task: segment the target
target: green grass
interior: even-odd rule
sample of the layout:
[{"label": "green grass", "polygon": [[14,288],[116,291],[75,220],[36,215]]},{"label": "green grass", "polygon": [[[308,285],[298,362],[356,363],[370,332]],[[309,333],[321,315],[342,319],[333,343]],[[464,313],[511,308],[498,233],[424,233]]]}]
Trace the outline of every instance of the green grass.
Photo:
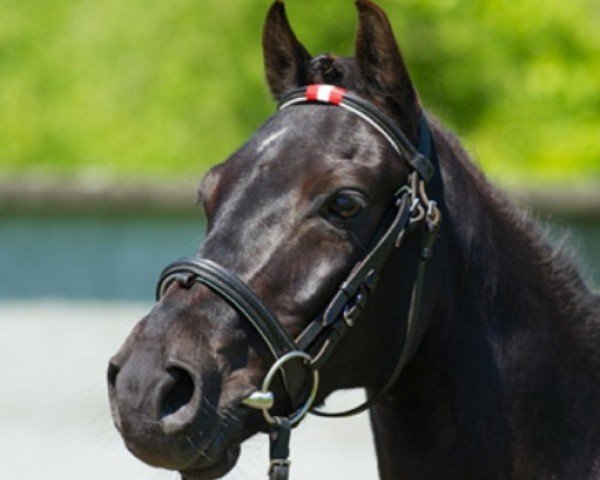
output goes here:
[{"label": "green grass", "polygon": [[[126,2],[114,0],[0,0],[0,175],[24,175],[135,179],[152,179],[196,175],[226,158],[274,110],[263,79],[260,39],[262,24],[269,3],[255,0],[130,0]],[[388,12],[424,103],[458,133],[488,173],[505,184],[540,183],[600,177],[600,5],[594,0],[559,0],[506,2],[497,0],[381,0],[382,5]],[[352,1],[287,0],[288,12],[298,35],[313,54],[327,51],[351,55],[356,17]]]}]

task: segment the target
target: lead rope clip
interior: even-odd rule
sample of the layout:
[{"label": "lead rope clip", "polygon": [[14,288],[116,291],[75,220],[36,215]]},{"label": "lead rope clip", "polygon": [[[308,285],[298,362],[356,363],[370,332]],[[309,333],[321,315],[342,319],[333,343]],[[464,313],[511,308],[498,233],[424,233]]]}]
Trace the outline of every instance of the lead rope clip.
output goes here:
[{"label": "lead rope clip", "polygon": [[271,425],[269,434],[270,446],[270,455],[269,480],[288,480],[290,464],[289,455],[290,454],[289,447],[292,424],[289,419],[281,417],[274,417],[275,423]]}]

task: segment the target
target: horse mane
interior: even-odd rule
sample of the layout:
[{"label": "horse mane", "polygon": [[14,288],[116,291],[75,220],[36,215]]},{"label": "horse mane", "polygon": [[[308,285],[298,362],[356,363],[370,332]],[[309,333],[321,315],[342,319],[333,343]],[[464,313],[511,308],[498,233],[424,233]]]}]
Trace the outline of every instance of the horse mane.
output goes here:
[{"label": "horse mane", "polygon": [[441,160],[440,168],[445,187],[447,207],[453,220],[458,225],[454,232],[463,252],[471,252],[470,258],[465,259],[470,269],[485,268],[486,274],[483,292],[489,301],[495,300],[502,287],[502,281],[519,277],[529,281],[527,290],[535,292],[544,299],[557,315],[572,316],[586,311],[597,310],[600,297],[592,292],[579,272],[565,239],[554,243],[550,241],[550,229],[537,221],[531,213],[518,207],[497,187],[490,183],[461,144],[456,135],[442,126],[438,120],[430,116],[430,122],[435,132]]},{"label": "horse mane", "polygon": [[[493,411],[511,425],[510,429],[496,431],[497,437],[514,435],[510,443],[514,444],[515,462],[523,472],[533,468],[536,448],[546,449],[546,465],[576,470],[576,465],[591,469],[598,454],[596,450],[600,436],[591,425],[600,424],[600,412],[597,407],[600,391],[600,297],[589,289],[564,246],[552,246],[547,228],[541,227],[530,214],[516,207],[501,190],[491,184],[473,162],[454,134],[429,117],[440,164],[446,212],[444,219],[445,234],[451,237],[449,258],[456,257],[449,268],[460,271],[459,280],[450,295],[452,304],[446,319],[453,325],[444,337],[447,341],[442,357],[460,358],[456,375],[465,375],[480,386],[474,398],[464,401],[472,411]],[[501,405],[492,402],[489,391],[495,391],[502,400]],[[476,357],[482,364],[473,363]]]}]

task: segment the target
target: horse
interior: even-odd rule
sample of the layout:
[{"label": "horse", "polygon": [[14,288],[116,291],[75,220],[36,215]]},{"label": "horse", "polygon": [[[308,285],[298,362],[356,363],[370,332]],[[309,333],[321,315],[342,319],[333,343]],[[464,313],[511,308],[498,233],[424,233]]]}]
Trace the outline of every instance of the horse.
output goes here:
[{"label": "horse", "polygon": [[[180,262],[163,272],[156,305],[135,327],[108,366],[108,386],[112,418],[130,452],[152,466],[179,471],[184,480],[219,479],[234,467],[243,441],[260,432],[270,432],[273,450],[285,450],[291,427],[309,410],[318,413],[329,394],[340,389],[363,388],[366,392],[381,480],[478,479],[600,479],[600,297],[588,287],[565,252],[550,245],[546,232],[485,179],[455,136],[423,108],[384,10],[368,0],[357,0],[358,26],[354,58],[310,54],[291,30],[282,1],[272,4],[263,27],[263,47],[267,82],[274,98],[287,102],[230,158],[210,170],[200,182],[199,196],[207,218],[207,234],[194,259]],[[272,453],[277,479],[288,454]],[[299,351],[297,343],[312,346]]]}]

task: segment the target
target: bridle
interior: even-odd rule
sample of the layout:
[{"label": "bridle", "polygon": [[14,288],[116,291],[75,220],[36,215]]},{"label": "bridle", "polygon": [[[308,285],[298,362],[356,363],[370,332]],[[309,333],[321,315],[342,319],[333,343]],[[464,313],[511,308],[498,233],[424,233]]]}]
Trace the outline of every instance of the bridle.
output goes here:
[{"label": "bridle", "polygon": [[[407,182],[396,191],[392,200],[393,220],[372,243],[372,247],[354,267],[339,288],[322,314],[312,321],[295,340],[291,337],[277,319],[244,282],[224,267],[208,259],[188,258],[174,262],[164,269],[157,284],[156,299],[160,299],[173,283],[187,289],[197,282],[203,284],[227,302],[255,328],[275,360],[263,381],[262,388],[241,401],[248,407],[261,410],[270,428],[270,480],[284,480],[288,478],[289,462],[289,440],[291,427],[300,422],[309,411],[314,414],[329,417],[349,416],[364,411],[388,394],[418,346],[427,327],[427,321],[419,316],[426,263],[432,254],[432,248],[439,230],[441,215],[436,203],[427,197],[426,186],[434,173],[432,161],[435,157],[427,120],[423,114],[419,126],[419,143],[417,149],[397,125],[371,103],[342,88],[328,85],[312,85],[289,91],[279,102],[279,111],[296,105],[320,103],[338,106],[358,116],[378,130],[398,154],[408,163],[411,170]],[[347,332],[352,328],[366,306],[379,274],[393,251],[400,247],[407,232],[421,228],[423,235],[416,276],[413,286],[403,346],[393,371],[386,382],[376,393],[362,404],[349,410],[331,413],[311,408],[317,394],[319,378],[318,373]],[[286,392],[296,410],[289,417],[273,416],[269,412],[274,404],[274,396],[269,387],[278,371],[282,373]]]}]

